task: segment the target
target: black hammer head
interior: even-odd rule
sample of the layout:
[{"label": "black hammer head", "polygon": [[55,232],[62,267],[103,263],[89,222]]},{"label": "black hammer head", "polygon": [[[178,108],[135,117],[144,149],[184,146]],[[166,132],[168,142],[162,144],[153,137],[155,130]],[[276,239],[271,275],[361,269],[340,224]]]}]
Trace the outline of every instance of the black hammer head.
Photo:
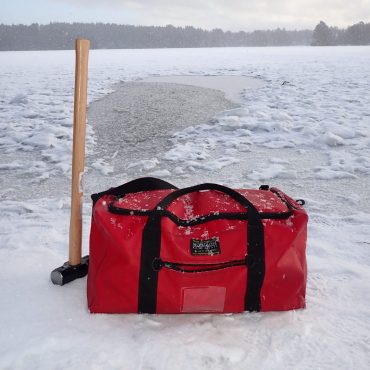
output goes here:
[{"label": "black hammer head", "polygon": [[89,256],[87,255],[82,258],[80,264],[76,265],[70,265],[69,262],[64,263],[62,266],[57,268],[52,271],[50,277],[53,284],[62,286],[76,279],[86,276],[88,272]]}]

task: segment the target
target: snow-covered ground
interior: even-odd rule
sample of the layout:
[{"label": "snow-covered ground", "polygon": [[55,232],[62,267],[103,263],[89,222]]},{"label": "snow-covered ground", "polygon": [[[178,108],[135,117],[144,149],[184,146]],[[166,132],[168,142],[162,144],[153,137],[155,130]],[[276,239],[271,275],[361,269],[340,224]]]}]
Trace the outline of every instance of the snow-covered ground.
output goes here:
[{"label": "snow-covered ground", "polygon": [[[180,186],[212,180],[237,187],[254,187],[263,182],[279,186],[296,198],[306,198],[309,217],[307,309],[295,312],[221,315],[140,316],[136,315],[90,315],[86,308],[85,280],[76,281],[64,287],[51,286],[49,271],[65,262],[68,238],[69,188],[74,56],[72,51],[30,52],[0,52],[0,237],[0,369],[248,369],[368,369],[370,365],[370,101],[370,47],[342,47],[328,48],[292,47],[288,48],[231,48],[164,50],[102,50],[90,52],[89,101],[101,98],[117,87],[116,82],[139,80],[152,76],[183,75],[226,75],[245,76],[263,81],[260,88],[243,90],[241,106],[218,112],[210,122],[200,123],[195,119],[191,126],[178,129],[167,138],[169,145],[153,157],[150,150],[123,172],[117,173],[115,158],[92,162],[99,152],[99,139],[92,126],[96,123],[92,117],[88,132],[88,169],[85,178],[91,189],[99,176],[112,176],[112,185],[139,176],[158,174]],[[84,208],[85,220],[84,251],[88,252],[89,204]]]}]

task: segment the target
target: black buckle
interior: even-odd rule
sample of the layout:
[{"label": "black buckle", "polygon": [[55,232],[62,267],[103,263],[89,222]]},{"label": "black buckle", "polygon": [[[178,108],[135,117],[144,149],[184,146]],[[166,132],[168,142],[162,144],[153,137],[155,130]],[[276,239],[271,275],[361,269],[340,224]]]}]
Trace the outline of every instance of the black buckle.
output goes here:
[{"label": "black buckle", "polygon": [[259,187],[259,191],[260,190],[268,191],[269,189],[269,185],[262,185]]},{"label": "black buckle", "polygon": [[163,268],[164,264],[162,260],[159,258],[154,258],[153,262],[152,263],[152,267],[154,271],[159,271]]},{"label": "black buckle", "polygon": [[245,263],[248,268],[254,268],[256,264],[256,261],[254,256],[249,254],[245,258]]}]

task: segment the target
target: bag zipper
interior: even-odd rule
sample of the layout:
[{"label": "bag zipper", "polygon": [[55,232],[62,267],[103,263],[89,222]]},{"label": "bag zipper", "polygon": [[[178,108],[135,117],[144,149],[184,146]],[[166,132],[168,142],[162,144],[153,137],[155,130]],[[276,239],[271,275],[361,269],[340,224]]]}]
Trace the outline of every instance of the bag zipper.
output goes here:
[{"label": "bag zipper", "polygon": [[208,264],[205,263],[201,264],[179,263],[167,261],[157,258],[153,260],[152,266],[155,271],[159,271],[163,268],[165,268],[179,272],[184,273],[197,273],[213,271],[219,270],[232,267],[241,266],[245,266],[252,269],[255,264],[253,256],[248,255],[243,259],[235,260],[223,262]]}]

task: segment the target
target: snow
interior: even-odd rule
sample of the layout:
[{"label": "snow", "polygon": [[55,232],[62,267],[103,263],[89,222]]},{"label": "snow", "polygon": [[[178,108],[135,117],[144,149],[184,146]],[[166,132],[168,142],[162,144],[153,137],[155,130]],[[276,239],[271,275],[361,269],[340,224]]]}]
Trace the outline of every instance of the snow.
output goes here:
[{"label": "snow", "polygon": [[[240,93],[241,106],[220,112],[209,122],[200,124],[195,120],[192,126],[177,130],[168,140],[167,148],[154,157],[149,153],[127,166],[139,176],[152,175],[162,176],[179,186],[214,181],[236,187],[255,187],[264,182],[279,186],[294,197],[305,199],[309,217],[307,308],[299,311],[226,315],[89,315],[86,305],[86,279],[81,279],[63,287],[53,286],[49,279],[50,271],[64,262],[67,255],[69,216],[69,181],[71,156],[74,54],[70,51],[34,52],[0,52],[0,174],[0,236],[0,369],[190,369],[368,369],[370,362],[370,197],[369,191],[370,161],[370,47],[343,47],[329,48],[292,47],[288,48],[232,48],[161,50],[93,50],[90,56],[89,102],[95,101],[116,89],[118,82],[142,80],[152,76],[242,76],[259,80],[258,88],[245,87]],[[128,172],[117,174],[112,163],[105,157],[94,162],[84,175],[84,180],[99,184],[99,176],[115,176],[128,181]],[[85,196],[83,251],[88,254],[90,203]],[[88,124],[87,137],[87,155],[99,154],[94,129]]]},{"label": "snow", "polygon": [[113,168],[112,166],[105,163],[104,159],[101,159],[101,158],[97,160],[92,164],[92,167],[100,171],[102,175],[104,175],[106,176],[113,172]]}]

